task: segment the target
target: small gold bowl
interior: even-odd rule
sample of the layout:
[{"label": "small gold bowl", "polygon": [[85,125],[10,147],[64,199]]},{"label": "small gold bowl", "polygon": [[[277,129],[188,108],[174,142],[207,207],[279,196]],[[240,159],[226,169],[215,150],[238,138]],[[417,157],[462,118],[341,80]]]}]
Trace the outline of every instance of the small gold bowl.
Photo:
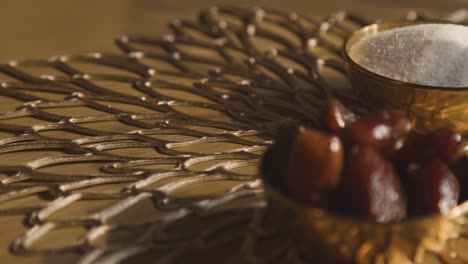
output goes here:
[{"label": "small gold bowl", "polygon": [[347,73],[353,87],[358,93],[363,102],[373,109],[401,109],[406,110],[411,119],[416,130],[422,131],[448,125],[452,125],[456,127],[458,131],[464,133],[468,132],[468,87],[440,87],[416,84],[400,81],[383,76],[368,70],[361,66],[353,60],[352,56],[358,56],[358,54],[352,55],[350,53],[351,47],[367,36],[391,29],[408,26],[427,23],[442,23],[449,24],[448,22],[434,21],[402,21],[404,22],[382,23],[372,24],[361,29],[353,33],[345,42],[343,46],[343,55],[346,62]]},{"label": "small gold bowl", "polygon": [[342,215],[319,208],[310,207],[289,197],[271,184],[268,176],[263,176],[263,182],[268,204],[267,217],[269,224],[289,235],[293,244],[302,256],[314,263],[394,263],[402,264],[408,263],[423,263],[425,253],[442,254],[448,241],[458,238],[466,229],[468,209],[468,202],[464,202],[453,209],[446,215],[434,215],[423,217],[411,218],[396,223],[382,224],[346,215]]}]

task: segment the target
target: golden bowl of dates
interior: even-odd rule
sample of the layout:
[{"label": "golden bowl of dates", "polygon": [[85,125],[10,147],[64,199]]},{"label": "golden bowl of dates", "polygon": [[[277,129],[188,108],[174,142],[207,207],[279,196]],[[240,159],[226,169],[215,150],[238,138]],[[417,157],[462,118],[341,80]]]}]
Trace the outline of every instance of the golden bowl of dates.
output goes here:
[{"label": "golden bowl of dates", "polygon": [[447,243],[459,237],[462,232],[466,232],[465,226],[468,209],[468,202],[464,202],[468,196],[468,163],[464,155],[465,142],[459,133],[451,127],[443,127],[423,133],[414,131],[410,120],[404,112],[398,110],[373,112],[358,116],[335,99],[330,99],[323,110],[322,119],[323,127],[312,127],[292,121],[285,121],[279,126],[274,144],[266,151],[261,164],[260,172],[263,178],[271,221],[290,236],[300,255],[314,263],[421,263],[428,252],[438,254],[443,251]]},{"label": "golden bowl of dates", "polygon": [[[375,109],[402,109],[406,111],[412,121],[414,129],[422,131],[447,125],[455,126],[460,132],[464,133],[468,131],[468,85],[456,86],[447,86],[429,82],[423,79],[424,84],[398,80],[375,72],[363,66],[356,61],[363,55],[353,51],[353,47],[367,38],[392,30],[426,24],[451,25],[450,23],[441,21],[404,21],[402,22],[390,22],[373,24],[365,27],[353,33],[345,42],[343,48],[343,54],[346,64],[348,76],[354,88],[369,107]],[[450,75],[452,67],[449,59],[456,58],[455,52],[460,51],[466,59],[467,54],[456,41],[452,43],[449,39],[439,38],[440,43],[435,43],[432,47],[439,47],[442,52],[440,56],[448,65],[437,65],[439,59],[433,56],[428,58],[426,62],[422,60],[414,67],[415,71],[420,71],[420,68],[430,68],[435,78],[441,72]],[[406,36],[407,43],[403,51],[399,52],[397,56],[390,56],[388,60],[392,60],[393,65],[387,64],[386,69],[392,71],[405,70],[399,60],[405,60],[404,55],[409,54],[408,60],[418,60],[423,51],[419,51],[419,46],[414,48],[409,47],[412,42],[416,43],[418,36]],[[457,38],[457,31],[461,28],[457,28],[452,32],[445,32],[443,36]],[[381,52],[380,48],[393,45],[398,47],[399,43],[381,44],[375,51],[374,54]],[[461,30],[463,34],[467,35],[468,27],[464,26]],[[424,54],[434,55],[437,51],[429,51]],[[457,70],[467,69],[462,66],[453,69]],[[424,35],[424,31],[419,31],[420,35]],[[425,79],[431,79],[431,74],[426,75],[430,77]],[[466,75],[462,71],[460,74]]]}]

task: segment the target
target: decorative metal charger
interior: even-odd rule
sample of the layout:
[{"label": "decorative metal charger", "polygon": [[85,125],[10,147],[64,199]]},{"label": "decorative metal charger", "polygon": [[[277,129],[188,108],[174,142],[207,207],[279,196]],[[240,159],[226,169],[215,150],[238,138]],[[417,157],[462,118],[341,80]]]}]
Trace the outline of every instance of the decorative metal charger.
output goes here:
[{"label": "decorative metal charger", "polygon": [[[303,262],[284,235],[265,225],[265,204],[257,174],[258,161],[266,147],[271,143],[272,132],[279,119],[290,117],[313,123],[317,121],[318,111],[327,97],[334,96],[359,110],[357,101],[350,92],[340,54],[341,42],[353,31],[369,22],[341,11],[321,20],[317,20],[295,13],[285,13],[274,10],[215,7],[200,12],[198,21],[175,20],[169,24],[173,34],[160,37],[130,36],[121,37],[115,41],[122,53],[54,57],[47,60],[14,61],[0,66],[1,89],[0,122],[0,215],[25,215],[24,225],[29,229],[12,243],[11,250],[16,255],[42,254],[45,258],[65,254],[73,256],[67,260],[83,264],[98,263],[279,263]],[[467,262],[467,258],[450,252],[445,256],[436,256],[439,260]],[[413,20],[422,18],[411,12]]]}]

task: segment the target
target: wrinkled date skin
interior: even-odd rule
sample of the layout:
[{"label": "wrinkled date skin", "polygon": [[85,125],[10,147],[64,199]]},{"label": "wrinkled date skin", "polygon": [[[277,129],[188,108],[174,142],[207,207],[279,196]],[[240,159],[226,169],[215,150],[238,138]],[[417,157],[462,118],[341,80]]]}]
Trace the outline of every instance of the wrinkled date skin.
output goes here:
[{"label": "wrinkled date skin", "polygon": [[385,111],[381,112],[372,113],[347,126],[343,131],[342,135],[344,142],[348,145],[366,145],[374,148],[381,154],[386,157],[402,147],[411,128],[411,124],[405,113],[401,111]]},{"label": "wrinkled date skin", "polygon": [[344,128],[357,120],[357,116],[351,111],[341,104],[337,99],[331,99],[327,101],[324,112],[324,122],[326,127],[332,132],[337,134]]},{"label": "wrinkled date skin", "polygon": [[445,163],[436,158],[422,164],[421,168],[409,177],[407,192],[409,196],[409,209],[410,215],[421,215],[439,213],[444,214],[448,213],[451,209],[457,205],[459,194],[459,184],[457,178],[452,173]]},{"label": "wrinkled date skin", "polygon": [[346,168],[347,172],[344,177],[343,188],[346,195],[346,199],[351,202],[353,209],[361,216],[374,221],[382,223],[394,222],[403,219],[406,215],[406,198],[398,176],[395,172],[390,162],[386,161],[377,151],[367,146],[354,146],[350,153]]},{"label": "wrinkled date skin", "polygon": [[311,205],[323,205],[328,204],[323,198],[330,198],[329,194],[334,192],[340,184],[343,164],[343,157],[344,155],[343,146],[339,138],[319,131],[314,129],[302,129],[297,138],[289,158],[286,177],[286,183],[289,193],[296,198]]}]

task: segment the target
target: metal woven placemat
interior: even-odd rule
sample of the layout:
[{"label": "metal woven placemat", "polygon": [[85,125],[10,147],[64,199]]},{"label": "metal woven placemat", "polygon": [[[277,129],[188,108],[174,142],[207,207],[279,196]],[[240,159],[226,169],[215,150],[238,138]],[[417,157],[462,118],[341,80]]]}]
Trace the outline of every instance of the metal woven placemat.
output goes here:
[{"label": "metal woven placemat", "polygon": [[[117,39],[116,44],[124,52],[117,54],[95,54],[53,57],[47,60],[14,61],[0,66],[1,89],[0,124],[0,216],[24,216],[25,233],[12,242],[11,253],[18,255],[42,255],[46,262],[61,261],[84,263],[288,263],[301,262],[287,238],[265,225],[265,214],[261,183],[257,178],[257,167],[260,156],[271,141],[273,128],[280,119],[288,117],[314,123],[325,99],[331,96],[337,97],[348,105],[359,107],[350,90],[340,52],[341,43],[352,31],[368,23],[365,19],[339,11],[322,20],[315,20],[299,14],[256,8],[214,7],[200,12],[198,21],[175,20],[169,24],[173,34],[160,37],[126,36]],[[438,259],[456,259],[451,251]],[[422,19],[419,15],[412,13],[412,19]]]}]

